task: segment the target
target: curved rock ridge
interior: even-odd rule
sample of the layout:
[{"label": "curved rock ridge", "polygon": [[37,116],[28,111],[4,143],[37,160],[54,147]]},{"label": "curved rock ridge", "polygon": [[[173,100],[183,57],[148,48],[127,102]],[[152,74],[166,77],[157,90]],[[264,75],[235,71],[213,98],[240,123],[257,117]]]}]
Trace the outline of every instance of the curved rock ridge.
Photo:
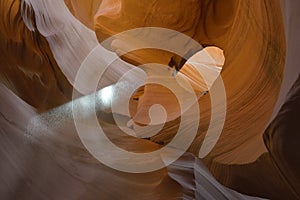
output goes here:
[{"label": "curved rock ridge", "polygon": [[0,6],[1,13],[0,18],[0,47],[1,55],[0,60],[1,82],[5,84],[19,96],[27,102],[41,111],[44,111],[50,109],[70,100],[72,90],[71,86],[61,71],[54,58],[47,42],[43,36],[37,32],[32,32],[28,30],[21,16],[21,1],[5,0],[6,1],[1,1]]},{"label": "curved rock ridge", "polygon": [[[285,55],[285,49],[284,30],[282,18],[277,13],[281,13],[279,1],[264,2],[242,1],[229,1],[227,5],[223,5],[220,1],[191,1],[188,8],[175,12],[174,7],[178,6],[184,1],[179,1],[169,6],[167,1],[149,1],[135,5],[133,1],[126,0],[122,1],[116,1],[112,4],[106,3],[101,5],[95,19],[95,29],[98,40],[102,41],[108,37],[128,29],[151,26],[170,28],[188,35],[203,45],[215,45],[221,47],[224,52],[226,60],[224,70],[221,74],[226,88],[227,104],[226,121],[220,140],[209,157],[218,162],[240,164],[254,162],[266,149],[263,143],[262,134],[272,114],[276,99],[270,97],[278,96],[282,80]],[[197,153],[203,140],[210,117],[210,101],[201,98],[199,103],[202,108],[199,135],[190,150]],[[171,59],[172,55],[158,57],[159,53],[153,58],[148,57],[152,54],[146,50],[141,50],[127,55],[124,59],[130,62],[137,57],[144,59],[148,62],[154,60],[159,63],[165,64]],[[174,133],[168,128],[160,134],[156,135],[153,141],[166,141],[176,133],[177,128],[173,123]],[[218,12],[220,8],[229,8]],[[164,18],[165,14],[173,18]],[[140,12],[133,12],[137,7]],[[193,17],[183,17],[188,14]],[[129,40],[128,45],[132,45]],[[150,13],[145,15],[142,13]]]},{"label": "curved rock ridge", "polygon": [[93,24],[95,14],[96,14],[98,9],[102,2],[102,0],[91,0],[87,1],[79,0],[66,0],[63,2],[65,2],[69,9],[75,17],[83,23],[83,24],[91,29],[95,28],[94,27],[94,22]]}]

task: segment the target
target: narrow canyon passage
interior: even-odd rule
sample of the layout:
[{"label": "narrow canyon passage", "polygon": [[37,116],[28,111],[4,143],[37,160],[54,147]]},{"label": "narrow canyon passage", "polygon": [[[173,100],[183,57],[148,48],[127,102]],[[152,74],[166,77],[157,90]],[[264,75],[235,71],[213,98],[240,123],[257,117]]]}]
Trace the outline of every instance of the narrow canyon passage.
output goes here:
[{"label": "narrow canyon passage", "polygon": [[300,5],[296,1],[212,0],[151,0],[145,1],[123,0],[1,0],[0,5],[0,124],[1,132],[0,199],[121,199],[205,199],[299,199],[299,166],[297,112],[299,105],[298,77],[299,17],[296,10]]}]

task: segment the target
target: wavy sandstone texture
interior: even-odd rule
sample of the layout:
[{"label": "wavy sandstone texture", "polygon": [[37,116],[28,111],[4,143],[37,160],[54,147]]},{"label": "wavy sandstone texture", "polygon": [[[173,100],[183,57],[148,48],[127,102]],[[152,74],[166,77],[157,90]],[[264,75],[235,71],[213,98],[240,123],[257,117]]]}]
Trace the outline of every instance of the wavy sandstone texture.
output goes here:
[{"label": "wavy sandstone texture", "polygon": [[[300,17],[296,10],[300,5],[299,1],[259,0],[177,0],[146,0],[1,0],[0,5],[0,113],[0,159],[0,199],[237,199],[267,198],[274,199],[300,199],[299,148],[297,116],[299,109],[299,59],[298,55],[300,44],[299,36]],[[88,86],[97,80],[97,73],[105,73],[96,89],[114,85],[123,74],[138,67],[142,69],[124,80],[133,84],[141,82],[146,83],[130,97],[128,114],[122,106],[126,91],[113,100],[121,105],[115,111],[106,105],[103,93],[108,90],[100,91],[100,111],[97,115],[108,137],[121,148],[135,152],[150,152],[161,148],[169,143],[177,133],[182,117],[178,98],[167,88],[150,82],[154,80],[182,85],[186,77],[192,88],[179,90],[185,99],[184,106],[186,114],[199,104],[201,112],[188,115],[188,120],[183,120],[185,134],[190,134],[194,123],[199,124],[196,136],[188,150],[174,164],[154,172],[138,174],[123,173],[108,167],[96,160],[85,148],[77,135],[71,108],[72,94],[80,97],[93,93]],[[174,30],[193,38],[200,46],[183,45],[180,51],[185,55],[153,48],[126,50],[140,46],[143,38],[136,37],[116,38],[107,42],[107,38],[125,31],[144,27],[159,27]],[[209,128],[223,125],[221,118],[226,114],[224,126],[219,139],[208,155],[198,157],[202,146],[214,141],[205,139]],[[166,122],[158,134],[152,135],[160,121],[150,125],[149,109],[155,104],[161,104],[166,110]],[[222,109],[222,101],[212,101],[212,91],[220,91],[215,83],[222,77],[226,93],[226,113]],[[76,75],[82,66],[89,66],[78,82]],[[136,137],[124,134],[123,129],[136,130]],[[188,99],[189,92],[196,92],[196,101]],[[148,63],[158,63],[169,67],[144,66]],[[108,70],[103,69],[110,59],[115,59]],[[216,110],[217,118],[211,123],[212,111]],[[120,156],[111,158],[112,162],[124,159]],[[118,116],[119,124],[112,117],[112,112]],[[165,34],[166,44],[173,40]]]}]

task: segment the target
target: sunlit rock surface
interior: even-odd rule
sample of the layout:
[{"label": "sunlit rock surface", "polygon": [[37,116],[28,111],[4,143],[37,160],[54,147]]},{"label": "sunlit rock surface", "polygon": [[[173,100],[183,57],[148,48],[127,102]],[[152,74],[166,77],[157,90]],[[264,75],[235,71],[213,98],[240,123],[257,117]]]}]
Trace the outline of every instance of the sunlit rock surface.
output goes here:
[{"label": "sunlit rock surface", "polygon": [[[1,134],[0,195],[1,199],[173,199],[250,199],[254,198],[289,199],[299,199],[300,182],[297,113],[299,109],[299,80],[295,82],[299,74],[299,17],[297,11],[300,5],[297,1],[272,1],[235,0],[222,1],[194,0],[163,1],[109,0],[1,0],[0,5],[0,89],[1,93],[0,120]],[[182,116],[176,96],[166,88],[150,82],[154,80],[171,83],[177,78],[182,87],[181,77],[186,78],[191,85],[191,89],[182,89],[181,96],[192,92],[196,93],[197,101],[185,100],[186,113],[198,104],[201,112],[189,116],[191,120],[184,121],[187,135],[192,128],[192,121],[199,118],[197,135],[186,153],[177,161],[167,167],[154,172],[138,174],[123,173],[106,166],[94,158],[81,142],[74,123],[71,106],[73,90],[77,98],[92,93],[88,85],[97,79],[97,73],[104,72],[103,78],[96,89],[115,84],[122,76],[138,66],[144,73],[138,71],[128,77],[128,81],[146,83],[129,98],[129,114],[124,116],[123,105],[112,111],[101,95],[100,111],[97,115],[108,137],[121,148],[138,153],[155,151],[171,142],[178,130]],[[129,49],[141,43],[140,38],[116,39],[102,45],[107,38],[131,29],[144,27],[158,27],[172,29],[193,38],[203,48],[184,47],[184,57],[171,52],[154,49],[141,49],[124,53]],[[211,121],[213,108],[219,118],[224,115],[220,104],[213,104],[211,92],[218,89],[214,82],[222,76],[226,93],[226,116],[224,126],[216,144],[209,153],[200,159],[201,146],[206,143],[206,135],[211,126],[220,126],[222,120]],[[151,122],[150,109],[155,103],[164,106],[167,115],[165,123],[157,134],[151,135],[157,127],[142,128]],[[154,67],[142,67],[148,63],[158,63],[166,66],[161,71]],[[88,66],[81,80],[75,76],[83,66]],[[122,103],[126,94],[121,93],[114,101]],[[103,70],[110,58],[115,59],[108,70]],[[125,134],[121,130],[137,131],[137,135]],[[206,52],[211,60],[207,63],[202,55]],[[118,114],[118,127],[111,113]],[[112,162],[125,159],[121,157],[111,157]],[[203,69],[200,75],[197,67]]]}]

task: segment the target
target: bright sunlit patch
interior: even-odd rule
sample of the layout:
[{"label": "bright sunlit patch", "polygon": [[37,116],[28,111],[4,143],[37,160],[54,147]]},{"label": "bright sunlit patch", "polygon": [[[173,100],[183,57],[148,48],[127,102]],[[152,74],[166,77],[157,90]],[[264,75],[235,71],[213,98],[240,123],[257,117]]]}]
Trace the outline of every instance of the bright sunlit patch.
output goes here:
[{"label": "bright sunlit patch", "polygon": [[115,86],[110,86],[106,87],[100,90],[97,95],[100,101],[102,101],[103,104],[107,105],[111,104],[113,95],[114,87]]},{"label": "bright sunlit patch", "polygon": [[78,101],[80,104],[82,106],[86,108],[87,108],[93,103],[91,102],[92,100],[90,96],[84,96],[79,99],[78,100]]},{"label": "bright sunlit patch", "polygon": [[[197,85],[199,90],[203,90],[203,92],[210,90],[210,89],[219,76],[222,70],[222,68],[225,62],[225,57],[222,49],[215,47],[210,46],[212,47],[207,47],[196,53],[187,61],[187,65],[183,66],[181,73],[187,74]],[[206,78],[204,79],[203,79],[199,76],[192,76],[197,72],[193,72],[193,67],[197,69],[197,70],[201,75],[201,76]]]}]

